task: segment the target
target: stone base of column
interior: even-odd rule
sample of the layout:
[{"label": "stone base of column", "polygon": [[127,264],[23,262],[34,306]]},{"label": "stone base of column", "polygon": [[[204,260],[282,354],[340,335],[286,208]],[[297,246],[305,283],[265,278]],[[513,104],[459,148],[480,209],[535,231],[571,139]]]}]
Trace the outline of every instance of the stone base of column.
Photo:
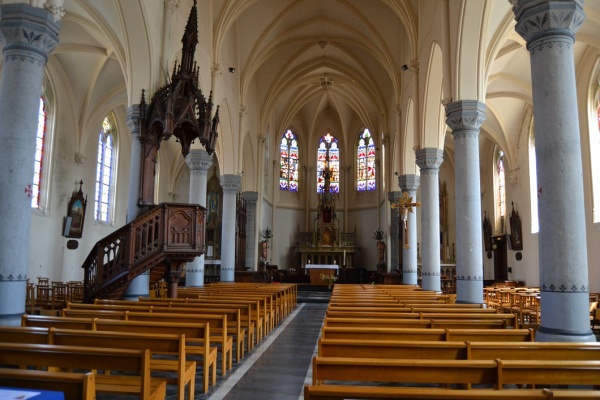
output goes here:
[{"label": "stone base of column", "polygon": [[149,290],[150,292],[150,273],[148,272],[138,276],[132,280],[123,297],[124,300],[137,301],[139,300],[139,297],[150,297]]},{"label": "stone base of column", "polygon": [[[541,297],[544,313],[541,319],[540,325],[536,333],[535,338],[535,342],[596,342],[596,338],[590,327],[589,315],[588,311],[589,303],[589,293],[585,292],[581,293],[542,292]],[[569,327],[569,329],[562,329],[556,327]]]},{"label": "stone base of column", "polygon": [[483,297],[483,280],[457,280],[456,285],[456,292],[457,294],[456,303],[481,304],[484,304]]},{"label": "stone base of column", "polygon": [[26,280],[11,280],[9,281],[0,281],[0,326],[21,326],[21,318],[25,311],[26,287]]},{"label": "stone base of column", "polygon": [[191,271],[186,271],[185,282],[186,287],[203,287],[204,285],[204,269],[200,270],[202,271],[189,272]]},{"label": "stone base of column", "polygon": [[409,284],[416,285],[418,284],[417,273],[415,272],[403,272],[403,283],[404,285]]},{"label": "stone base of column", "polygon": [[441,280],[440,275],[431,275],[429,276],[422,276],[422,289],[424,290],[428,290],[437,292],[441,292]]},{"label": "stone base of column", "polygon": [[235,280],[235,272],[233,267],[223,267],[223,265],[221,265],[220,274],[220,282],[234,282]]}]

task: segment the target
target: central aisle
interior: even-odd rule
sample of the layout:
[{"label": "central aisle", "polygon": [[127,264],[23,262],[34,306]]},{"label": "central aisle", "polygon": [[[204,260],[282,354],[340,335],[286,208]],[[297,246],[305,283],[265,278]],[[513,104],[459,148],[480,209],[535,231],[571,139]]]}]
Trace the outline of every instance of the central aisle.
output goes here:
[{"label": "central aisle", "polygon": [[252,351],[222,384],[217,387],[216,391],[207,397],[196,395],[197,399],[205,398],[212,400],[296,400],[302,397],[302,392],[315,350],[327,307],[327,303],[299,303],[295,311],[276,329],[265,338],[258,348]]}]

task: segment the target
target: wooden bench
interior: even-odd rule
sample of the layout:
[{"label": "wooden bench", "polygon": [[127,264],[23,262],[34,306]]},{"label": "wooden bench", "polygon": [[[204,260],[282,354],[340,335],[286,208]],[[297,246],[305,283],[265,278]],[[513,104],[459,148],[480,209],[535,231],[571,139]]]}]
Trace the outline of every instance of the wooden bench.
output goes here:
[{"label": "wooden bench", "polygon": [[575,385],[592,386],[600,383],[600,361],[580,361],[562,360],[558,361],[538,360],[454,360],[408,359],[359,358],[341,357],[318,357],[313,357],[312,384],[317,385],[329,382],[346,382],[350,381],[375,383],[380,382],[409,383],[415,385],[428,386],[432,384],[470,386],[477,385],[493,387],[499,390],[504,390],[505,385]]},{"label": "wooden bench", "polygon": [[89,330],[93,329],[95,318],[71,318],[51,316],[32,315],[24,314],[22,317],[22,322],[21,326],[26,327],[44,327],[48,328],[53,327],[58,327],[66,329],[76,329]]},{"label": "wooden bench", "polygon": [[50,328],[42,327],[31,327],[9,326],[0,326],[0,342],[17,343],[44,344],[48,344],[48,332]]},{"label": "wooden bench", "polygon": [[548,389],[506,389],[502,390],[474,389],[464,390],[458,389],[401,387],[375,386],[333,385],[321,385],[317,386],[305,385],[304,390],[304,400],[344,400],[349,398],[372,399],[406,399],[437,400],[489,400],[498,399],[513,400],[568,399],[572,400],[583,399],[598,399],[599,391],[587,390],[559,390],[555,391]]},{"label": "wooden bench", "polygon": [[387,318],[369,318],[365,317],[359,318],[343,318],[325,317],[324,326],[329,327],[380,327],[403,328],[442,328],[465,329],[479,328],[480,329],[502,329],[506,328],[505,319],[481,319],[477,318],[447,319],[435,319]]},{"label": "wooden bench", "polygon": [[141,400],[164,400],[167,382],[163,379],[152,378],[150,374],[150,350],[138,350],[49,345],[12,343],[0,343],[0,365],[7,366],[26,366],[38,368],[58,368],[68,370],[78,369],[90,371],[95,370],[133,372],[136,376],[108,374],[97,374],[95,379],[97,393],[139,394]]},{"label": "wooden bench", "polygon": [[186,345],[186,354],[189,356],[198,356],[202,358],[203,378],[203,389],[206,391],[209,385],[209,377],[212,377],[211,383],[214,387],[216,383],[216,374],[217,348],[210,346],[210,328],[209,324],[194,323],[178,323],[146,321],[127,321],[104,319],[96,319],[94,322],[94,330],[103,331],[111,331],[141,333],[176,334],[181,334],[185,335]]},{"label": "wooden bench", "polygon": [[489,321],[502,321],[505,327],[519,328],[517,315],[510,313],[511,314],[491,313],[470,313],[461,311],[459,312],[427,312],[420,312],[421,319],[446,320],[452,319],[457,320],[473,320],[473,319]]},{"label": "wooden bench", "polygon": [[0,387],[33,389],[57,391],[62,392],[66,400],[96,400],[95,375],[91,372],[83,373],[58,372],[18,369],[0,368]]},{"label": "wooden bench", "polygon": [[165,313],[131,312],[127,312],[126,319],[129,321],[168,322],[183,323],[194,323],[209,324],[211,333],[210,342],[218,344],[217,351],[221,351],[221,368],[222,376],[226,375],[227,370],[232,369],[233,338],[228,333],[227,315],[223,314],[209,314],[189,313],[185,314]]},{"label": "wooden bench", "polygon": [[370,340],[385,340],[448,341],[496,341],[531,342],[534,340],[534,331],[530,329],[465,329],[411,328],[379,328],[357,327],[329,327],[323,326],[321,333],[321,337],[331,339]]}]

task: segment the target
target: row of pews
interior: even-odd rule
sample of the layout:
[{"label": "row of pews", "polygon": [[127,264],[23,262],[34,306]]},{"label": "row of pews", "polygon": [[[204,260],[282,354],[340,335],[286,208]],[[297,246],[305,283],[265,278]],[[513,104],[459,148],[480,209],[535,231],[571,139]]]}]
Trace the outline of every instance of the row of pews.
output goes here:
[{"label": "row of pews", "polygon": [[176,385],[178,400],[194,400],[196,375],[201,378],[203,394],[217,383],[217,368],[223,377],[251,350],[297,306],[297,290],[294,284],[271,285],[232,283],[217,283],[203,288],[179,288],[179,297],[175,299],[141,298],[137,301],[113,300],[96,300],[94,304],[68,303],[60,316],[23,315],[21,327],[0,327],[0,386],[53,390],[65,392],[65,399],[95,400],[96,393],[133,394],[144,400],[164,400],[168,385]]},{"label": "row of pews", "polygon": [[515,314],[477,304],[454,304],[453,296],[420,290],[416,285],[335,285],[327,311],[318,345],[318,354],[313,358],[312,383],[304,388],[304,400],[381,399],[583,399],[600,399],[600,343],[536,343],[534,329],[520,329]]}]

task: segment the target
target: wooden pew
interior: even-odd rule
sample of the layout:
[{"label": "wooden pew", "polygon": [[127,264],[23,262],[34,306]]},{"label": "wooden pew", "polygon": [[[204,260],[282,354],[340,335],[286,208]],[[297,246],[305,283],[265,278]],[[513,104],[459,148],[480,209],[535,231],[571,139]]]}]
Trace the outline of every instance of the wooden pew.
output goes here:
[{"label": "wooden pew", "polygon": [[70,318],[50,316],[31,315],[25,314],[22,317],[22,322],[21,326],[34,327],[44,327],[48,328],[53,327],[58,327],[66,329],[78,329],[89,330],[93,329],[95,318]]},{"label": "wooden pew", "polygon": [[198,356],[202,358],[203,378],[203,387],[206,391],[209,385],[209,377],[212,377],[211,383],[214,387],[216,383],[216,374],[217,348],[210,346],[210,328],[209,324],[194,323],[177,323],[146,321],[125,321],[105,319],[96,319],[94,322],[94,330],[103,331],[111,331],[141,333],[176,334],[181,334],[185,335],[186,345],[186,354],[190,356]]},{"label": "wooden pew", "polygon": [[479,328],[480,329],[501,329],[506,328],[505,320],[501,319],[470,319],[466,318],[460,319],[434,319],[388,318],[335,318],[325,317],[324,326],[329,327],[379,327],[402,328],[442,328],[465,329]]},{"label": "wooden pew", "polygon": [[[209,324],[211,333],[210,342],[218,344],[217,351],[221,353],[221,368],[222,376],[226,375],[227,370],[232,369],[233,338],[228,333],[227,316],[223,314],[200,314],[196,313],[192,314],[157,313],[139,312],[127,312],[126,317],[127,321],[170,322],[181,323],[194,323]],[[216,336],[213,332],[217,332]]]},{"label": "wooden pew", "polygon": [[321,337],[331,339],[372,340],[406,340],[463,341],[496,341],[531,342],[534,340],[534,331],[530,329],[459,329],[403,328],[379,328],[357,327],[328,327],[324,326],[321,333]]},{"label": "wooden pew", "polygon": [[0,387],[33,389],[57,391],[64,393],[65,400],[96,400],[95,374],[91,372],[85,373],[59,372],[18,369],[0,368]]},{"label": "wooden pew", "polygon": [[31,327],[9,326],[0,326],[0,342],[17,343],[44,344],[48,344],[48,332],[50,328],[42,327]]},{"label": "wooden pew", "polygon": [[343,385],[334,384],[326,385],[305,385],[304,390],[304,400],[338,400],[353,399],[357,398],[362,399],[400,399],[443,400],[466,400],[470,399],[483,400],[493,399],[516,400],[544,400],[549,399],[548,394],[541,389],[519,389],[518,394],[513,390],[465,389],[456,389],[409,387],[371,386]]},{"label": "wooden pew", "polygon": [[[188,400],[193,400],[195,396],[195,385],[196,361],[186,361],[186,350],[185,335],[117,332],[108,331],[104,332],[98,331],[75,330],[50,328],[49,335],[50,344],[54,344],[66,346],[97,347],[140,350],[149,349],[151,356],[162,356],[166,355],[175,356],[174,358],[152,357],[150,361],[150,371],[168,371],[176,374],[175,379],[166,379],[167,383],[177,385],[178,391],[178,400],[185,400],[185,387],[188,386]],[[204,393],[208,392],[208,387],[203,387]]]},{"label": "wooden pew", "polygon": [[7,366],[29,366],[39,368],[59,368],[68,370],[77,369],[90,371],[94,370],[134,372],[136,376],[108,374],[97,374],[95,379],[97,393],[135,394],[140,396],[141,400],[164,400],[166,393],[166,381],[158,378],[152,378],[150,374],[150,350],[137,350],[106,348],[98,348],[67,346],[13,343],[0,343],[0,365]]},{"label": "wooden pew", "polygon": [[359,358],[341,357],[318,357],[313,357],[312,384],[317,385],[330,381],[345,382],[351,381],[372,383],[379,382],[387,382],[421,384],[427,386],[434,384],[467,386],[472,385],[484,385],[504,390],[505,385],[573,385],[592,386],[600,383],[600,361],[580,361],[562,360],[558,361],[538,360],[456,360]]},{"label": "wooden pew", "polygon": [[426,319],[441,320],[439,319],[447,320],[451,319],[462,320],[474,320],[472,319],[491,321],[502,321],[505,327],[518,328],[518,318],[515,314],[487,313],[478,313],[456,312],[429,312],[420,312],[421,318]]}]

